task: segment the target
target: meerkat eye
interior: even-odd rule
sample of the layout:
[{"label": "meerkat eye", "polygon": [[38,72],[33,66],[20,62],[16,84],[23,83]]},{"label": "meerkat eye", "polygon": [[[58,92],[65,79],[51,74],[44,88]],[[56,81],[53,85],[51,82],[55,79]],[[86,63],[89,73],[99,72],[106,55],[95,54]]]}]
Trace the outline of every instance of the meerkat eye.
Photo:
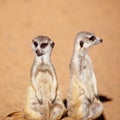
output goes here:
[{"label": "meerkat eye", "polygon": [[42,43],[40,46],[41,48],[45,48],[48,44],[49,43]]},{"label": "meerkat eye", "polygon": [[91,36],[89,39],[91,41],[93,41],[97,38],[95,36]]},{"label": "meerkat eye", "polygon": [[38,45],[38,44],[35,40],[33,43],[36,48]]}]

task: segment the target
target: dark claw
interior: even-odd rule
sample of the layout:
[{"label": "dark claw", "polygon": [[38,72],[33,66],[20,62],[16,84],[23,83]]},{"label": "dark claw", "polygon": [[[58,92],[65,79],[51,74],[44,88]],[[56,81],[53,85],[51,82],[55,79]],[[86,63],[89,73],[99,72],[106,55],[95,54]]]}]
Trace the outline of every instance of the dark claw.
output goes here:
[{"label": "dark claw", "polygon": [[95,95],[96,99],[100,100],[99,99],[99,96],[97,95]]},{"label": "dark claw", "polygon": [[41,106],[43,104],[43,100],[41,100],[37,99]]},{"label": "dark claw", "polygon": [[52,100],[51,101],[52,104],[55,102],[56,98]]}]

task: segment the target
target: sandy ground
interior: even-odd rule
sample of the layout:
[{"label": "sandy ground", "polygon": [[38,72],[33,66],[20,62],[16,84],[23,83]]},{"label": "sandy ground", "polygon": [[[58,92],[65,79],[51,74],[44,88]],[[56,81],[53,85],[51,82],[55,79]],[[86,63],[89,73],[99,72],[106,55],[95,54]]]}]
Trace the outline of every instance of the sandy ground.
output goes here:
[{"label": "sandy ground", "polygon": [[56,45],[53,52],[52,56],[52,60],[56,70],[60,86],[61,86],[63,90],[63,95],[65,99],[68,87],[69,79],[69,72],[68,67],[70,60],[72,52],[74,39],[77,32],[85,30],[92,32],[103,38],[104,42],[101,44],[92,48],[89,53],[93,62],[95,72],[98,83],[99,89],[99,93],[105,97],[106,97],[112,100],[104,102],[104,113],[106,120],[118,120],[120,115],[120,51],[120,1],[118,0],[60,0],[0,0],[0,78],[0,118],[14,111],[18,111],[23,109],[27,86],[28,86],[29,80],[30,69],[34,58],[31,48],[31,42],[33,38],[39,35],[46,35],[55,41]]}]

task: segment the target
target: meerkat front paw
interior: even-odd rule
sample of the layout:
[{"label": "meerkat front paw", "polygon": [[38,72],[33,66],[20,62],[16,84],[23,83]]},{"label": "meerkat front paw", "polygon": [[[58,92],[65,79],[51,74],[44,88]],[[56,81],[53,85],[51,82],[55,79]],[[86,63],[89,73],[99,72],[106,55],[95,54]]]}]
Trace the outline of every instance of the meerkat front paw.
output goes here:
[{"label": "meerkat front paw", "polygon": [[99,100],[99,95],[95,95],[96,99]]},{"label": "meerkat front paw", "polygon": [[40,104],[43,104],[43,99],[41,94],[37,94],[37,99]]},{"label": "meerkat front paw", "polygon": [[38,102],[42,105],[43,104],[43,100],[42,99],[38,99],[37,97]]},{"label": "meerkat front paw", "polygon": [[56,95],[57,97],[56,92],[52,92],[51,95],[51,99],[50,99],[52,104],[53,102],[54,104],[55,99],[56,101]]}]

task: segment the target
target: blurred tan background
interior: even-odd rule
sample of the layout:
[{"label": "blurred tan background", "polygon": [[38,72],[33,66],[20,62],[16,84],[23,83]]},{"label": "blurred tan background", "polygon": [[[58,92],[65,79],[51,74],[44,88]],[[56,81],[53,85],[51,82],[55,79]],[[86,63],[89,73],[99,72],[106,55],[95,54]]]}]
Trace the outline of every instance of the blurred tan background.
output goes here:
[{"label": "blurred tan background", "polygon": [[22,110],[24,105],[24,101],[27,87],[29,82],[29,78],[30,70],[34,57],[31,48],[31,42],[33,38],[39,35],[46,35],[50,37],[56,44],[52,56],[52,60],[56,70],[60,86],[62,87],[63,91],[63,96],[65,99],[67,92],[69,80],[69,72],[68,67],[72,53],[73,45],[75,36],[77,32],[82,31],[89,31],[94,33],[105,41],[103,43],[90,49],[89,54],[92,60],[98,83],[99,89],[99,93],[104,96],[113,100],[104,103],[104,112],[106,120],[116,120],[120,119],[120,69],[120,0],[0,0],[0,118],[12,112]]}]

